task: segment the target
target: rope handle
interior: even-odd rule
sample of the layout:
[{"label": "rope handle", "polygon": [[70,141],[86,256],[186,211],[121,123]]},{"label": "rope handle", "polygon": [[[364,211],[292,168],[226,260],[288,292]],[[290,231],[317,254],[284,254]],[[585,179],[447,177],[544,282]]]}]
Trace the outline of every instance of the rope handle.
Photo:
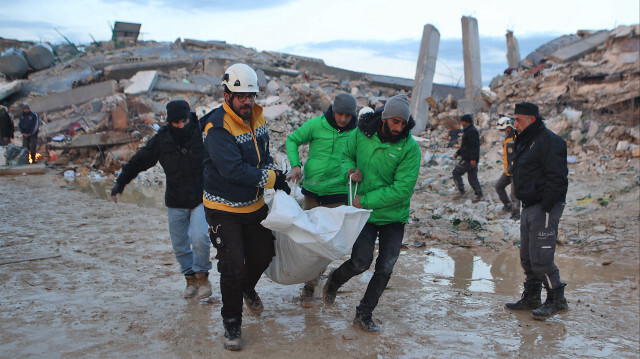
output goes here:
[{"label": "rope handle", "polygon": [[355,172],[349,176],[349,205],[352,206],[353,206],[352,202],[356,195],[357,194],[358,182],[355,182],[355,191],[352,191],[352,184],[353,182],[352,177]]}]

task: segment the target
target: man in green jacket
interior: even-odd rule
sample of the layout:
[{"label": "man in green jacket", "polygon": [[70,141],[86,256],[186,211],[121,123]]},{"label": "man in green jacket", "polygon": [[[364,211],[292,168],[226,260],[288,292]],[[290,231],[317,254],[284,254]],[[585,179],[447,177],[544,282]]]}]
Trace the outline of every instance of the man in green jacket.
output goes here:
[{"label": "man in green jacket", "polygon": [[[304,144],[309,144],[309,152],[307,161],[304,167],[304,181],[301,186],[304,197],[304,209],[309,210],[318,206],[334,208],[347,203],[347,177],[336,175],[340,173],[345,144],[349,135],[356,127],[356,99],[348,93],[340,93],[335,97],[334,102],[323,115],[308,120],[288,137],[286,141],[287,156],[292,167],[291,181],[299,181],[303,176],[298,148]],[[306,282],[302,290],[301,301],[303,307],[313,307],[315,303],[314,291],[324,270],[324,268],[315,279]]]},{"label": "man in green jacket", "polygon": [[328,305],[333,304],[338,289],[351,278],[366,271],[371,266],[377,237],[379,242],[379,249],[373,276],[369,282],[365,293],[356,310],[355,325],[368,332],[378,332],[379,329],[372,319],[372,314],[389,280],[396,261],[399,255],[404,232],[404,227],[408,220],[410,211],[410,201],[418,176],[421,158],[419,147],[409,131],[416,125],[410,114],[410,106],[406,96],[402,93],[388,100],[382,112],[378,111],[363,116],[358,124],[359,130],[352,132],[347,141],[342,169],[353,181],[360,182],[358,190],[353,202],[355,207],[373,210],[366,224],[354,244],[350,259],[331,272],[323,289],[323,300]]}]

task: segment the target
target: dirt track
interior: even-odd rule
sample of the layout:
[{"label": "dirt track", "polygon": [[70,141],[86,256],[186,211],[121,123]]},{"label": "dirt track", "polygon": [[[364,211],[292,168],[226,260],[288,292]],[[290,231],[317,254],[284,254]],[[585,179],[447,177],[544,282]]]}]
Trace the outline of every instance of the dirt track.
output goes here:
[{"label": "dirt track", "polygon": [[[640,353],[640,313],[638,248],[630,248],[624,256],[614,252],[588,256],[584,252],[560,249],[557,262],[567,289],[570,311],[545,322],[535,321],[526,313],[513,313],[503,309],[503,303],[518,298],[522,276],[516,247],[495,251],[483,246],[468,248],[429,239],[424,247],[409,246],[403,251],[389,285],[374,313],[383,330],[380,335],[370,335],[351,327],[355,308],[365,288],[370,271],[343,286],[333,307],[300,308],[297,298],[300,286],[277,285],[263,276],[257,288],[266,306],[260,318],[245,313],[243,328],[245,347],[239,354],[226,351],[221,348],[222,328],[217,274],[213,272],[214,296],[208,301],[184,300],[179,296],[184,284],[171,250],[165,210],[127,203],[113,204],[94,195],[66,188],[57,173],[38,176],[0,177],[0,212],[3,216],[0,235],[0,357],[15,358],[208,358],[212,357],[273,358],[291,357],[320,358],[532,357],[638,357]],[[14,263],[7,262],[44,257],[54,258]]]}]

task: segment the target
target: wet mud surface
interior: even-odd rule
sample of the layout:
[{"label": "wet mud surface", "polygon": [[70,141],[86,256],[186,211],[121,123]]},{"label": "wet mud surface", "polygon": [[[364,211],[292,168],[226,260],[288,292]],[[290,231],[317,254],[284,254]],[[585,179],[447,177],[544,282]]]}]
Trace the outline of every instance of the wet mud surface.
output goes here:
[{"label": "wet mud surface", "polygon": [[[559,248],[557,258],[571,311],[545,321],[535,321],[528,312],[508,312],[503,303],[519,299],[522,279],[517,247],[496,250],[486,247],[467,248],[431,240],[419,247],[409,244],[401,253],[388,287],[373,315],[382,329],[379,335],[364,333],[351,325],[356,309],[372,270],[348,282],[339,292],[334,306],[322,305],[318,287],[316,308],[302,308],[298,300],[301,285],[279,285],[263,276],[257,287],[266,309],[258,318],[245,311],[243,321],[244,350],[236,353],[223,350],[218,273],[212,272],[214,294],[210,300],[200,301],[180,298],[184,283],[171,249],[165,208],[125,203],[114,204],[106,201],[106,188],[98,186],[84,192],[69,187],[53,174],[40,176],[0,177],[0,353],[0,357],[15,358],[329,358],[341,358],[544,357],[638,358],[640,354],[640,267],[635,249],[626,255],[602,253],[594,255]],[[328,269],[336,268],[341,263],[335,260]]]}]

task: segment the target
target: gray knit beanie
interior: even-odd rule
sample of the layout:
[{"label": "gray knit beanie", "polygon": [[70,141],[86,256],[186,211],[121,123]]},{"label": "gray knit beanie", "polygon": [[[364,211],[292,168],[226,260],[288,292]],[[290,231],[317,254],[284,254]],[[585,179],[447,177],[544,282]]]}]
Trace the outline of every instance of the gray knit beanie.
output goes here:
[{"label": "gray knit beanie", "polygon": [[383,110],[382,115],[382,119],[386,119],[396,117],[398,117],[408,121],[411,113],[410,106],[407,96],[404,94],[400,94],[390,98],[386,103]]},{"label": "gray knit beanie", "polygon": [[335,97],[333,105],[333,113],[340,113],[352,115],[356,115],[356,100],[351,94],[347,93],[340,93]]}]

